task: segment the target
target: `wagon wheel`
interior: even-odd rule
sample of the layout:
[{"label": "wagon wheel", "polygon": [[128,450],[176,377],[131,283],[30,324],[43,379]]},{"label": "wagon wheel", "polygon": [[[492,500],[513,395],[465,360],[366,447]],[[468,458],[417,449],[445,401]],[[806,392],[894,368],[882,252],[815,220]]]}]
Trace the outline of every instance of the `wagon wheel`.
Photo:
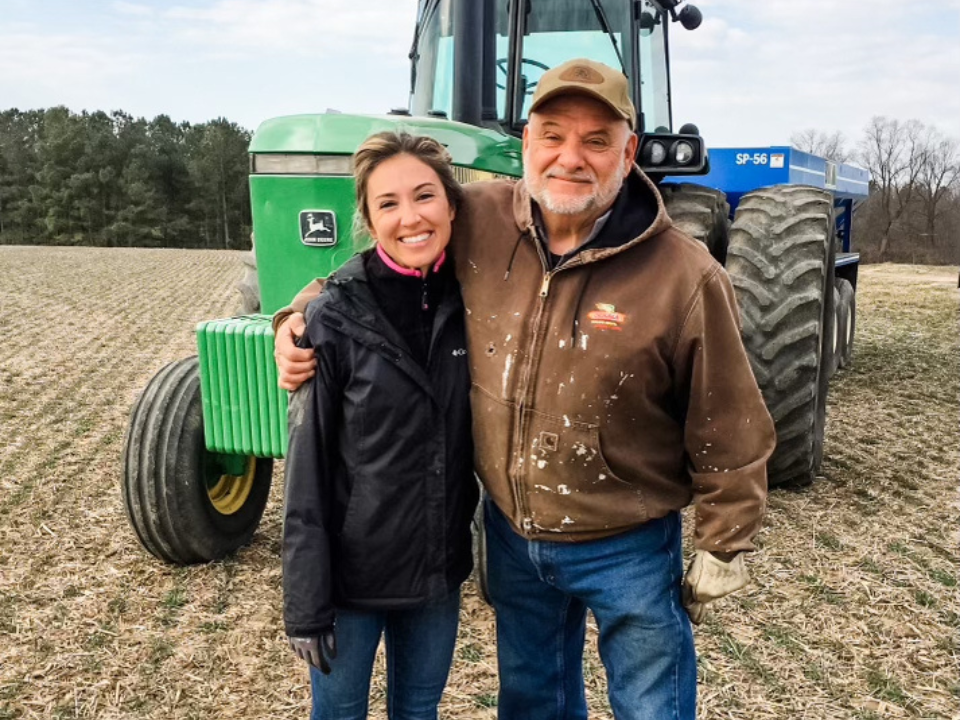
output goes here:
[{"label": "wagon wheel", "polygon": [[856,318],[856,298],[855,291],[851,283],[847,279],[839,278],[836,283],[839,294],[839,307],[838,316],[840,320],[839,365],[842,369],[849,367],[852,363],[854,345]]},{"label": "wagon wheel", "polygon": [[841,300],[839,290],[835,283],[832,292],[833,296],[834,320],[831,336],[831,347],[829,371],[829,376],[832,378],[840,368],[840,364],[842,351],[842,333]]}]

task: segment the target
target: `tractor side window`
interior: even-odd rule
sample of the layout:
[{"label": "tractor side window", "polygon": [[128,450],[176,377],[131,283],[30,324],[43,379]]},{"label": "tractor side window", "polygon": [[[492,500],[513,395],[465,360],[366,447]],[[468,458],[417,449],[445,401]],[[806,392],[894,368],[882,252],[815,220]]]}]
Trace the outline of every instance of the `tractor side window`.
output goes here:
[{"label": "tractor side window", "polygon": [[[522,59],[516,91],[519,122],[527,121],[533,93],[540,78],[546,70],[574,58],[587,57],[615,68],[622,68],[621,56],[629,71],[629,46],[624,45],[629,39],[631,0],[603,0],[599,3],[611,32],[607,33],[602,26],[596,9],[592,3],[581,0],[530,0],[522,46]],[[501,79],[507,69],[504,63]]]},{"label": "tractor side window", "polygon": [[644,0],[640,16],[638,45],[640,73],[640,89],[643,126],[641,130],[648,132],[671,132],[671,123],[669,101],[669,88],[665,31],[667,20],[649,0]]},{"label": "tractor side window", "polygon": [[[454,72],[454,45],[452,0],[435,0],[425,5],[412,58],[414,77],[410,108],[413,115],[426,115],[432,111],[441,111],[451,118],[455,79]],[[493,19],[494,31],[493,51],[496,57],[489,60],[492,66],[495,60],[504,70],[497,70],[495,95],[498,118],[504,118],[506,104],[505,77],[506,59],[509,53],[509,0],[497,0]],[[484,95],[492,104],[492,97]]]},{"label": "tractor side window", "polygon": [[410,106],[412,114],[424,116],[433,111],[440,111],[451,117],[454,78],[453,23],[451,0],[441,0],[428,6],[421,20],[417,42],[414,48],[413,67],[415,74]]}]

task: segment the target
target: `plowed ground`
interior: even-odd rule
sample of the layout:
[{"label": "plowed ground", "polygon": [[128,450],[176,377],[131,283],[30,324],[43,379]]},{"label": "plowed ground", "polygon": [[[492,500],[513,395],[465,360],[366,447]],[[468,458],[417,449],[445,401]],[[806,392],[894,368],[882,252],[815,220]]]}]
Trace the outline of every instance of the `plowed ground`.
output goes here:
[{"label": "plowed ground", "polygon": [[[129,408],[148,379],[165,363],[193,354],[192,329],[197,321],[231,314],[239,302],[233,286],[240,273],[240,256],[227,252],[0,247],[0,693],[0,718],[306,718],[309,704],[308,674],[284,646],[280,615],[280,492],[283,464],[279,462],[271,503],[253,544],[228,561],[193,568],[168,568],[139,548],[121,510],[119,460]],[[957,645],[960,618],[957,591],[958,382],[960,378],[956,268],[878,266],[861,270],[855,367],[838,374],[832,387],[824,477],[803,492],[773,492],[760,552],[750,558],[755,581],[747,591],[722,603],[698,631],[701,718],[951,718],[960,706]],[[467,584],[457,656],[442,709],[444,719],[495,717],[496,687],[493,616]],[[602,666],[591,643],[584,662],[593,717],[609,717]],[[372,717],[384,718],[382,669],[374,681]]]}]

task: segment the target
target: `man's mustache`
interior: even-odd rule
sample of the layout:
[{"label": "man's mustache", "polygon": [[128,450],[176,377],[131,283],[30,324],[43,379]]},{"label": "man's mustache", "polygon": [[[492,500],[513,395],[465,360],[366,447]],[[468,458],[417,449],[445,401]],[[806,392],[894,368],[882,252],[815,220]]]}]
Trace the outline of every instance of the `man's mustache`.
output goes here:
[{"label": "man's mustache", "polygon": [[571,174],[554,171],[547,171],[544,176],[548,179],[559,179],[574,182],[586,182],[595,183],[596,179],[592,175],[585,173],[577,173]]}]

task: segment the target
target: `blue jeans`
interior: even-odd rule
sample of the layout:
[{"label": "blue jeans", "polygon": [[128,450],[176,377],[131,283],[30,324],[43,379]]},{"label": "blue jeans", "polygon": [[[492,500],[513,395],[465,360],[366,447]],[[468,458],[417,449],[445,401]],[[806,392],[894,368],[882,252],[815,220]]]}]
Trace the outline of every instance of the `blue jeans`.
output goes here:
[{"label": "blue jeans", "polygon": [[617,720],[694,720],[696,701],[696,659],[691,626],[680,600],[682,569],[680,517],[675,513],[614,537],[578,543],[527,541],[514,532],[505,517],[488,498],[485,507],[489,593],[496,612],[500,687],[498,709],[499,720],[585,720],[587,716],[582,664],[587,608],[593,612],[599,631],[599,652],[607,673],[609,701]]},{"label": "blue jeans", "polygon": [[331,663],[331,674],[325,675],[315,668],[310,668],[313,705],[311,720],[365,720],[368,712],[370,682],[376,652],[382,633],[385,637],[387,669],[387,709],[390,720],[437,720],[437,710],[452,662],[459,618],[460,590],[439,601],[416,609],[375,612],[338,610],[335,629],[338,655]]}]

